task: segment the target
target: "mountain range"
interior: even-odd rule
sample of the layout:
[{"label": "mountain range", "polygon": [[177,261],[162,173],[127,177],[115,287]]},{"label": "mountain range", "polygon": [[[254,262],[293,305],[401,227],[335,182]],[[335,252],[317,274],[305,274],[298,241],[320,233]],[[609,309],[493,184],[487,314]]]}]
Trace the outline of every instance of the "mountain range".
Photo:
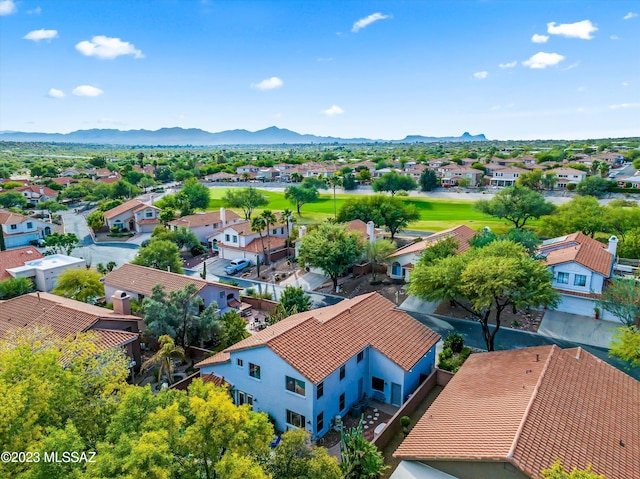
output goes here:
[{"label": "mountain range", "polygon": [[0,141],[35,142],[50,142],[123,145],[168,146],[173,145],[196,146],[219,145],[263,145],[286,144],[373,143],[418,143],[451,142],[486,141],[485,134],[471,135],[467,132],[458,137],[431,137],[416,135],[411,135],[399,140],[378,140],[363,138],[348,138],[328,137],[297,133],[293,131],[272,126],[268,128],[252,132],[244,129],[229,130],[213,133],[199,129],[165,128],[153,131],[143,129],[137,130],[97,129],[79,130],[64,134],[58,133],[48,133],[5,131],[0,131]]}]

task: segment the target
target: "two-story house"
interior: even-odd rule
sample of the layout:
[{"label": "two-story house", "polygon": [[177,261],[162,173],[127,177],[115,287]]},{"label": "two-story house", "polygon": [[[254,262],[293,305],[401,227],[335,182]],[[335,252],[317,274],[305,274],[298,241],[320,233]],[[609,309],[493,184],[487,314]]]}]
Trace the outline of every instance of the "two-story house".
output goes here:
[{"label": "two-story house", "polygon": [[440,336],[404,312],[395,309],[395,304],[376,293],[372,293],[339,302],[335,305],[293,315],[275,324],[197,364],[202,374],[215,374],[231,385],[236,404],[250,403],[254,410],[267,412],[275,421],[276,428],[283,431],[293,428],[303,428],[316,438],[324,435],[351,406],[366,397],[399,406],[433,370],[435,358],[435,346]]},{"label": "two-story house", "polygon": [[490,186],[495,187],[506,187],[515,185],[516,182],[519,176],[523,174],[528,172],[528,170],[522,168],[516,167],[505,167],[507,168],[502,168],[493,172],[493,176],[489,178],[489,182]]},{"label": "two-story house", "polygon": [[448,187],[457,186],[462,179],[468,179],[470,187],[476,187],[480,182],[483,172],[477,169],[471,168],[467,166],[460,166],[456,164],[451,164],[446,166],[438,168],[438,172],[441,178],[441,185],[444,187]]},{"label": "two-story house", "polygon": [[43,239],[54,231],[54,224],[47,222],[4,210],[0,210],[0,227],[2,227],[6,249],[22,246],[27,246],[31,242]]},{"label": "two-story house", "polygon": [[236,174],[241,175],[245,173],[254,175],[255,176],[260,171],[260,167],[253,165],[244,165],[236,168]]},{"label": "two-story house", "polygon": [[388,268],[387,274],[393,279],[401,279],[408,282],[410,279],[410,274],[415,265],[424,251],[438,242],[449,237],[453,237],[458,243],[458,254],[462,253],[470,247],[469,242],[477,232],[465,225],[461,225],[456,227],[439,232],[427,237],[423,240],[404,246],[398,249],[387,258]]},{"label": "two-story house", "polygon": [[29,186],[18,187],[13,190],[21,193],[28,200],[29,204],[36,205],[38,203],[50,200],[55,200],[59,194],[56,191],[46,186],[28,185]]},{"label": "two-story house", "polygon": [[587,173],[583,171],[572,168],[556,168],[545,172],[545,175],[552,173],[556,175],[556,182],[553,188],[562,189],[566,189],[568,184],[576,184],[582,181],[587,177]]},{"label": "two-story house", "polygon": [[228,225],[235,224],[241,221],[241,218],[234,212],[221,207],[219,211],[200,213],[181,217],[171,221],[168,224],[171,229],[176,230],[182,227],[190,229],[196,236],[201,243],[207,244],[207,237],[216,231]]},{"label": "two-story house", "polygon": [[[587,316],[593,316],[596,303],[606,285],[606,280],[612,276],[614,267],[618,240],[615,236],[611,236],[607,246],[579,232],[546,240],[541,245],[538,252],[545,262],[553,276],[552,285],[561,296],[561,301],[556,309],[560,311]],[[617,321],[615,317],[604,310],[602,319]]]},{"label": "two-story house", "polygon": [[143,233],[151,232],[155,226],[159,224],[158,217],[161,211],[161,209],[152,205],[148,205],[136,199],[132,199],[116,207],[104,212],[105,222],[110,229],[116,227],[120,230],[126,229],[132,232]]}]

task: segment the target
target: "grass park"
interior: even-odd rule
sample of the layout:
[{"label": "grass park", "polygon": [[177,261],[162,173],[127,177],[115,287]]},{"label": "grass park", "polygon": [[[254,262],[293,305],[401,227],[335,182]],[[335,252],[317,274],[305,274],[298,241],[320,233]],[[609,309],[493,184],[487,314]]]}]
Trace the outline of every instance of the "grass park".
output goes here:
[{"label": "grass park", "polygon": [[[495,218],[478,212],[472,208],[474,201],[464,200],[438,199],[399,196],[398,199],[414,205],[420,213],[420,220],[410,224],[407,229],[429,232],[438,232],[462,224],[477,230],[488,225],[494,232],[504,232],[509,228],[507,222]],[[318,223],[333,217],[334,211],[333,193],[328,192],[320,194],[318,201],[303,205],[298,222],[302,224]],[[268,209],[275,211],[280,211],[287,209],[295,210],[294,206],[284,197],[284,192],[280,192],[268,190],[258,190],[268,198],[269,202]],[[228,188],[210,188],[210,195],[209,210],[214,210],[223,206],[222,199]],[[339,211],[344,202],[358,195],[338,194],[336,198],[336,210]],[[232,209],[241,215],[242,210]],[[256,213],[260,213],[263,209],[256,209]]]}]

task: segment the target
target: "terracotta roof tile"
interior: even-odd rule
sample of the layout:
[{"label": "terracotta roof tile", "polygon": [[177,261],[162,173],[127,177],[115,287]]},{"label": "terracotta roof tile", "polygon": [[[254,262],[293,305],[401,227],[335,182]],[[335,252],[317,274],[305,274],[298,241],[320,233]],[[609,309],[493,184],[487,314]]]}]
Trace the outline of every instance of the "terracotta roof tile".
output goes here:
[{"label": "terracotta roof tile", "polygon": [[[179,218],[169,222],[168,224],[173,226],[193,228],[215,224],[221,222],[220,213],[219,211],[190,215]],[[225,210],[225,217],[227,222],[238,220],[240,217],[234,212],[230,210]]]},{"label": "terracotta roof tile", "polygon": [[[364,348],[370,345],[406,371],[410,370],[439,340],[440,336],[404,312],[395,309],[395,305],[377,293],[372,293],[339,302],[335,305],[293,315],[226,349],[225,353],[266,345],[312,382],[319,382]],[[206,360],[195,366],[212,364]]]},{"label": "terracotta roof tile", "polygon": [[98,334],[98,347],[103,350],[105,350],[126,345],[139,339],[139,334],[125,331],[96,328],[91,330]]},{"label": "terracotta roof tile", "polygon": [[614,260],[614,256],[606,250],[607,246],[587,236],[580,232],[549,240],[541,245],[539,250],[545,257],[546,265],[551,266],[574,261],[606,277],[610,276],[612,266]]},{"label": "terracotta roof tile", "polygon": [[563,350],[555,346],[541,346],[510,351],[476,354],[471,356],[419,421],[393,456],[406,459],[497,460],[510,462],[532,478],[541,479],[540,471],[559,458],[566,468],[583,468],[591,462],[596,473],[603,474],[609,479],[629,479],[638,475],[640,464],[640,383],[627,375],[579,348]]},{"label": "terracotta roof tile", "polygon": [[40,259],[44,257],[36,248],[29,246],[0,252],[0,281],[11,278],[13,277],[5,270],[12,268],[23,266],[26,261]]},{"label": "terracotta roof tile", "polygon": [[142,206],[149,206],[135,199],[133,199],[126,202],[107,211],[103,214],[105,218],[110,219],[128,211],[132,211]]},{"label": "terracotta roof tile", "polygon": [[148,296],[152,295],[152,288],[157,284],[161,284],[166,292],[170,292],[185,288],[188,284],[195,284],[199,291],[209,284],[221,286],[227,289],[235,289],[239,290],[243,288],[220,283],[208,281],[198,278],[137,265],[127,263],[108,273],[104,279],[104,284],[120,289]]},{"label": "terracotta roof tile", "polygon": [[390,258],[413,253],[418,254],[422,253],[427,248],[431,246],[441,239],[445,239],[449,237],[454,237],[459,242],[458,253],[461,253],[470,248],[469,241],[477,232],[465,225],[461,225],[456,227],[439,232],[427,237],[423,240],[400,248],[388,257]]},{"label": "terracotta roof tile", "polygon": [[[248,244],[244,247],[237,246],[232,244],[224,243],[218,243],[219,246],[226,248],[251,252],[256,253],[262,253],[263,251],[262,242],[259,238],[255,238]],[[281,237],[271,236],[270,241],[271,251],[278,250],[284,248],[286,244],[286,239]],[[264,241],[265,248],[268,248],[268,242],[265,236]]]},{"label": "terracotta roof tile", "polygon": [[216,386],[229,386],[229,384],[225,381],[224,377],[219,377],[212,373],[208,374],[205,374],[200,376],[203,382],[207,383],[208,382],[212,383]]},{"label": "terracotta roof tile", "polygon": [[21,223],[29,219],[27,216],[16,213],[11,212],[4,210],[0,210],[0,224],[14,224]]}]

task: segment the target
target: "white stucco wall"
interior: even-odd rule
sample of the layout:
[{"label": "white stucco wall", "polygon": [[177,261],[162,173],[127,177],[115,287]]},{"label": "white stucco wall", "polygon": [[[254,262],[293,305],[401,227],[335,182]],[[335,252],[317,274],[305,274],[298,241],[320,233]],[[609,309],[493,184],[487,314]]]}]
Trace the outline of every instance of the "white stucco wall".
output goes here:
[{"label": "white stucco wall", "polygon": [[[605,277],[575,262],[556,265],[550,268],[553,274],[553,278],[552,287],[564,290],[599,294],[602,292]],[[586,284],[584,287],[574,285],[575,275],[582,275],[586,276]],[[557,283],[558,273],[569,273],[569,279],[568,283]]]}]

